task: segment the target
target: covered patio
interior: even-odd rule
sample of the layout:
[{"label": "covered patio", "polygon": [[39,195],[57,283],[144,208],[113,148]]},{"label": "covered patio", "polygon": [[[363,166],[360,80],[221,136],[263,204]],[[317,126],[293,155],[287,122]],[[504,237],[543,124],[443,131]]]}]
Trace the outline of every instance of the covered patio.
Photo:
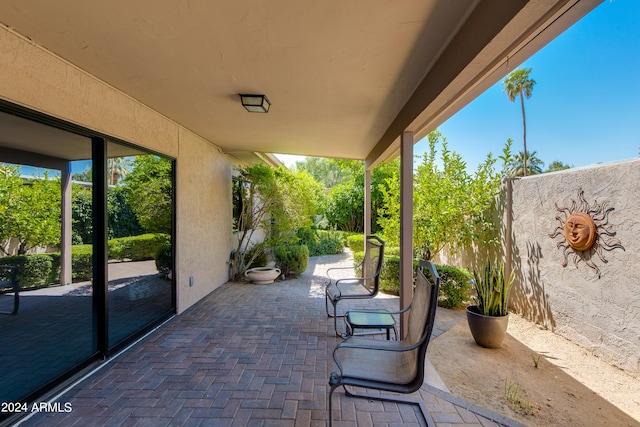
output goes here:
[{"label": "covered patio", "polygon": [[[412,181],[413,145],[599,4],[602,0],[517,0],[316,2],[307,0],[243,1],[122,2],[83,4],[37,0],[9,0],[0,4],[0,50],[4,59],[0,71],[0,110],[4,133],[0,141],[0,161],[14,161],[8,153],[19,153],[25,166],[41,154],[66,160],[91,158],[93,194],[93,300],[84,325],[98,325],[84,334],[86,347],[72,367],[39,377],[47,393],[91,364],[100,370],[60,397],[74,408],[70,413],[33,415],[26,423],[33,425],[199,425],[268,425],[324,423],[331,352],[338,339],[330,337],[321,294],[323,263],[317,264],[297,281],[262,288],[227,284],[229,255],[234,245],[231,191],[234,167],[251,162],[277,163],[273,153],[361,160],[365,163],[364,234],[371,233],[371,171],[377,164],[401,157],[400,283],[412,283]],[[170,309],[157,317],[179,315],[117,358],[110,359],[125,341],[109,341],[109,323],[118,316],[108,311],[107,194],[107,158],[132,155],[123,148],[164,157],[171,162],[173,271]],[[492,417],[426,385],[422,392],[438,423],[484,424]],[[356,404],[345,398],[338,407],[347,424],[412,423],[412,409]],[[240,94],[267,95],[272,104],[267,114],[249,113],[240,103]],[[22,375],[38,373],[51,364],[52,351],[46,350]],[[384,301],[396,308],[411,303],[412,287],[404,285],[397,300]],[[60,322],[56,326],[68,336],[78,335],[76,324]],[[33,387],[31,401],[42,394]],[[65,234],[66,245],[71,246],[70,233]]]},{"label": "covered patio", "polygon": [[[305,273],[296,279],[268,285],[257,285],[228,282],[182,314],[172,319],[55,398],[63,410],[68,403],[72,408],[71,412],[35,413],[20,425],[29,426],[110,425],[127,426],[189,426],[204,425],[227,426],[302,426],[325,425],[327,418],[328,378],[335,366],[332,357],[334,346],[342,340],[334,336],[332,323],[324,311],[324,294],[325,272],[328,267],[352,265],[353,260],[349,253],[312,258]],[[425,401],[436,426],[462,425],[485,426],[499,425],[516,426],[521,424],[450,395],[431,366],[427,366],[427,381],[417,394]],[[419,411],[411,405],[385,404],[347,397],[339,389],[334,396],[334,425],[422,425]],[[441,309],[437,312],[434,338],[458,322],[462,314]],[[397,310],[398,298],[383,296],[371,301],[353,303],[358,307],[370,305]]]}]

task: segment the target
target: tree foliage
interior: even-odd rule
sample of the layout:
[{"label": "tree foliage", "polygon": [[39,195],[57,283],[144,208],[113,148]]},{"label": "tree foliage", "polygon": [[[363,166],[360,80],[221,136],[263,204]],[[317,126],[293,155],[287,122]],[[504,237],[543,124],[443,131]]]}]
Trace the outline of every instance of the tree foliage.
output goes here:
[{"label": "tree foliage", "polygon": [[364,222],[364,185],[353,179],[334,186],[328,193],[325,206],[325,215],[330,224],[339,230],[348,231],[362,231]]},{"label": "tree foliage", "polygon": [[43,176],[35,179],[26,180],[21,177],[18,166],[8,165],[0,165],[0,240],[2,244],[0,248],[6,255],[10,238],[18,239],[18,255],[24,254],[30,249],[40,246],[57,246],[60,241],[61,228],[60,191],[60,179],[50,179],[46,170]]},{"label": "tree foliage", "polygon": [[344,170],[340,167],[340,163],[334,160],[330,159],[315,157],[308,157],[303,161],[297,161],[295,164],[295,170],[300,171],[306,171],[318,182],[325,188],[328,189],[342,182],[347,179],[347,175]]},{"label": "tree foliage", "polygon": [[557,160],[550,162],[546,171],[547,172],[552,172],[569,169],[572,167],[559,160]]},{"label": "tree foliage", "polygon": [[140,235],[145,233],[145,231],[139,222],[135,214],[127,200],[127,187],[119,186],[114,188],[109,188],[107,195],[107,209],[108,231],[108,239]]},{"label": "tree foliage", "polygon": [[[232,275],[236,281],[267,248],[273,249],[285,244],[298,242],[296,231],[300,228],[310,227],[314,216],[318,210],[318,199],[322,188],[306,170],[293,172],[283,167],[275,169],[262,164],[254,164],[237,169],[237,179],[246,184],[241,203],[237,236],[238,243],[232,257]],[[260,228],[266,235],[264,242],[250,251],[254,234]],[[250,254],[246,259],[243,254]]]},{"label": "tree foliage", "polygon": [[[490,153],[473,174],[469,174],[466,169],[466,164],[458,153],[449,150],[446,140],[438,130],[428,135],[429,150],[425,152],[414,176],[414,189],[413,193],[414,205],[414,246],[418,251],[429,252],[434,255],[442,250],[447,244],[452,251],[469,243],[473,240],[484,238],[484,233],[493,229],[493,224],[485,215],[499,191],[500,175],[494,169],[495,160]],[[399,222],[400,204],[400,188],[399,179],[387,179],[387,185],[383,192],[384,206],[384,215],[378,220],[384,231],[384,236],[390,246],[399,245],[400,226]],[[437,147],[440,143],[441,147],[439,158]],[[422,252],[421,257],[428,256]]]},{"label": "tree foliage", "polygon": [[129,172],[124,181],[126,188],[126,200],[136,216],[141,226],[149,233],[162,233],[171,234],[172,224],[172,197],[173,193],[172,176],[172,162],[168,159],[153,155],[140,155],[133,160],[133,169]]},{"label": "tree foliage", "polygon": [[93,229],[92,206],[92,189],[76,184],[72,184],[72,240],[73,244],[89,244],[93,242]]},{"label": "tree foliage", "polygon": [[[345,173],[346,179],[341,183],[333,187],[327,195],[324,212],[331,225],[338,230],[362,232],[364,228],[364,165],[362,161],[344,160],[332,160]],[[399,158],[393,161],[377,165],[371,172],[371,202],[372,232],[379,232],[378,225],[378,219],[382,212],[382,196],[387,185],[387,180],[398,175],[399,167]]]}]

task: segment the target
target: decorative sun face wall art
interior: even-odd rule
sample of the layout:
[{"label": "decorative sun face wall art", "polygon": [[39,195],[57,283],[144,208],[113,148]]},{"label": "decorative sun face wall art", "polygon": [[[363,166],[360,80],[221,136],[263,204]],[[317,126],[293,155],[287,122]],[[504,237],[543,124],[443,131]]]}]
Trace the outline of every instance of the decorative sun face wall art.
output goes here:
[{"label": "decorative sun face wall art", "polygon": [[584,197],[584,191],[579,189],[578,196],[579,202],[571,198],[571,207],[559,207],[556,202],[556,209],[558,213],[556,217],[558,224],[549,236],[557,240],[557,248],[562,250],[564,258],[563,267],[567,267],[570,258],[576,267],[581,261],[594,270],[598,279],[602,276],[600,270],[594,259],[594,254],[603,263],[608,263],[603,251],[609,252],[615,249],[625,250],[620,241],[614,237],[616,233],[609,221],[609,213],[615,209],[607,206],[609,202],[605,201],[600,203],[596,200],[591,205]]}]

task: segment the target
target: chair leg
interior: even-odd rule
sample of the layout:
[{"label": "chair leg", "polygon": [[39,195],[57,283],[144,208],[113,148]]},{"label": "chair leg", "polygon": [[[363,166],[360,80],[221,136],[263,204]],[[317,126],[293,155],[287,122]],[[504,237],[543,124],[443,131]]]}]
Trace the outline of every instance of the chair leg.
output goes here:
[{"label": "chair leg", "polygon": [[19,293],[18,291],[14,291],[13,300],[13,310],[10,312],[0,312],[0,314],[11,315],[16,315],[19,309]]},{"label": "chair leg", "polygon": [[332,372],[330,378],[329,385],[330,383],[330,389],[328,397],[328,427],[332,427],[333,410],[332,403],[332,395],[336,388],[340,386],[339,378],[338,373]]},{"label": "chair leg", "polygon": [[[325,304],[326,312],[328,317],[334,317],[330,314],[329,307],[329,297],[327,296],[325,296]],[[335,314],[335,311],[334,312]]]},{"label": "chair leg", "polygon": [[[325,296],[325,306],[328,318],[333,318],[334,322],[334,329],[336,336],[341,337],[344,335],[340,333],[339,334],[337,327],[337,318],[340,317],[344,317],[344,315],[337,315],[337,300],[335,303],[332,299],[331,302],[329,297]],[[329,310],[329,303],[330,301],[333,308],[333,315]]]}]

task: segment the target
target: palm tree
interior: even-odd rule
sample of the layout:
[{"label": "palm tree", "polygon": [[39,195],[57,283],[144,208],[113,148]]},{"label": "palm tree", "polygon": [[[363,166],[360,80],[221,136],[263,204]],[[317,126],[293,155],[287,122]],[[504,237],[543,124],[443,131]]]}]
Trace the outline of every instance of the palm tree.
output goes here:
[{"label": "palm tree", "polygon": [[131,162],[128,158],[116,157],[108,159],[108,165],[107,163],[108,173],[108,181],[110,185],[117,186],[119,179],[125,177],[129,173],[131,166]]},{"label": "palm tree", "polygon": [[509,74],[509,75],[503,82],[503,90],[507,95],[510,101],[514,102],[516,97],[520,95],[523,124],[523,135],[524,149],[523,170],[526,177],[527,167],[527,156],[526,133],[526,125],[524,101],[524,97],[530,98],[532,94],[533,86],[537,83],[528,77],[533,68],[527,69],[518,69]]},{"label": "palm tree", "polygon": [[[515,155],[509,163],[507,173],[509,177],[533,175],[542,173],[542,167],[544,166],[544,162],[539,159],[535,150],[524,155],[524,152],[520,152]],[[525,166],[526,158],[528,161]]]}]

